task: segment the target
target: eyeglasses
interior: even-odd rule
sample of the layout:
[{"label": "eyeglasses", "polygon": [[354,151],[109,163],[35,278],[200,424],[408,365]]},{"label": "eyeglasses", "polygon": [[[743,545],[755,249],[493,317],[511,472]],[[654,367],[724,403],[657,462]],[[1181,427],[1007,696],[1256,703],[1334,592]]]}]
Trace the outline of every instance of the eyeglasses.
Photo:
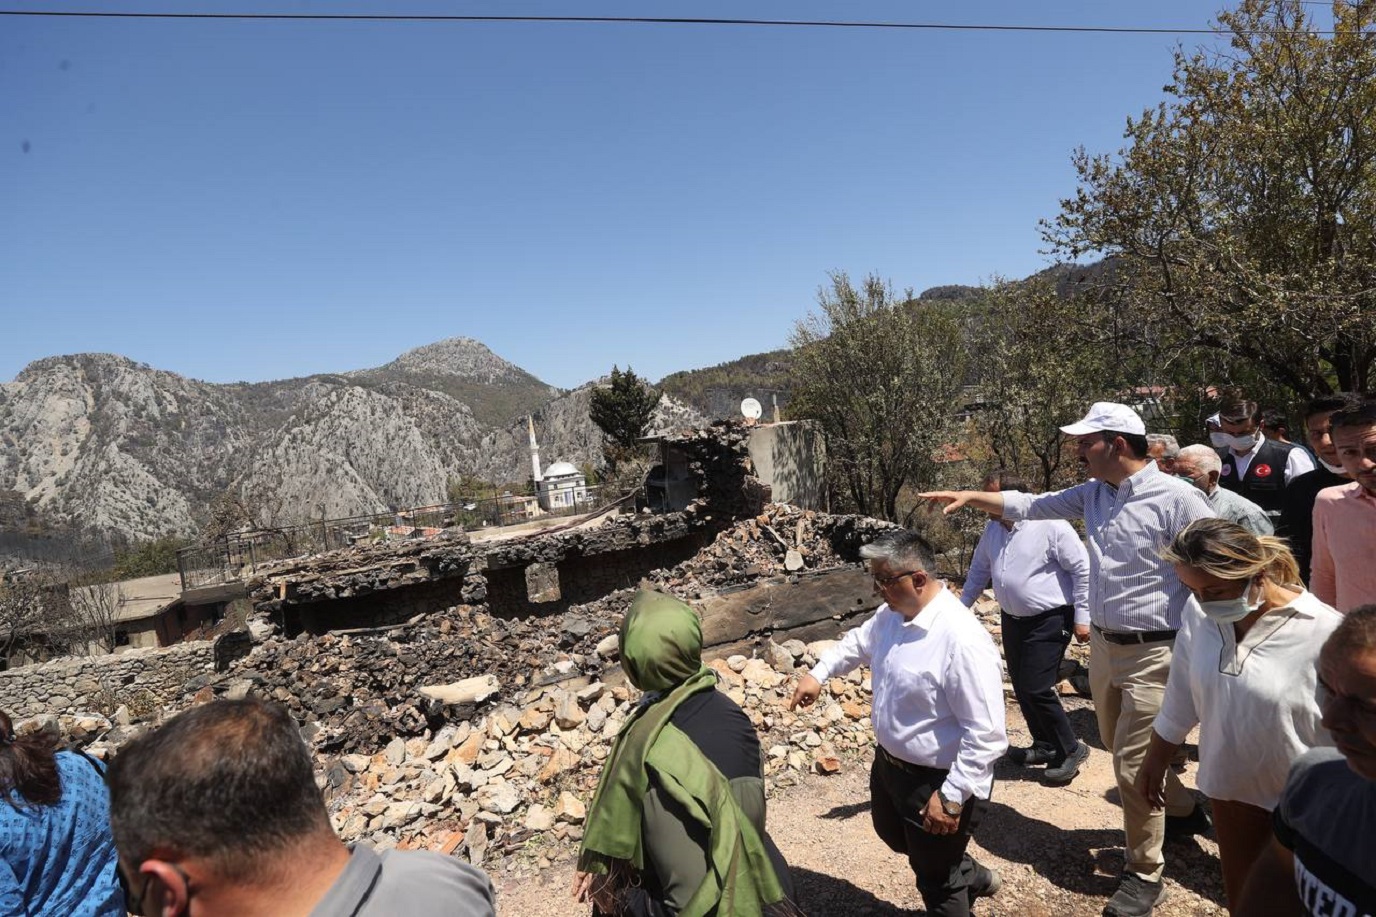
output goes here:
[{"label": "eyeglasses", "polygon": [[876,575],[872,577],[876,586],[881,589],[886,589],[894,585],[903,579],[914,576],[924,571],[908,571],[908,572],[896,574],[891,576],[883,577]]}]

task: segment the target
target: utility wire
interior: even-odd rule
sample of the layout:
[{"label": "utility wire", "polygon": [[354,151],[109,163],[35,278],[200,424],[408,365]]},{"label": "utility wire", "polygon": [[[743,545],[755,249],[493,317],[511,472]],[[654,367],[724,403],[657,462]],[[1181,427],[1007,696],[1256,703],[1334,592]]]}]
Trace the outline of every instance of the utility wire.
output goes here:
[{"label": "utility wire", "polygon": [[[89,19],[281,21],[345,21],[349,22],[618,24],[736,26],[945,31],[1111,34],[1212,35],[1234,34],[1231,29],[1209,28],[966,24],[922,22],[732,18],[611,16],[405,14],[164,12],[51,10],[0,10],[0,16]],[[1247,30],[1246,34],[1299,34],[1334,35],[1333,31],[1299,29]]]}]

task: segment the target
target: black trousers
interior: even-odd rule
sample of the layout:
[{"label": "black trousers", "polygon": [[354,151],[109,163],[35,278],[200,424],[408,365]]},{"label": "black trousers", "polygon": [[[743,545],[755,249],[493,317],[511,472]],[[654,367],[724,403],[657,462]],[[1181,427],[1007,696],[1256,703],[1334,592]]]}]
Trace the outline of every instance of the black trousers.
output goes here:
[{"label": "black trousers", "polygon": [[970,910],[970,887],[980,866],[966,853],[969,840],[988,807],[988,801],[973,797],[964,804],[957,833],[947,835],[931,834],[922,828],[922,814],[932,795],[941,787],[947,776],[946,770],[893,763],[881,748],[877,747],[870,780],[873,824],[877,835],[893,850],[906,856],[916,877],[916,885],[930,917],[968,917]]},{"label": "black trousers", "polygon": [[1029,617],[1018,617],[1002,612],[1002,637],[1006,664],[1016,699],[1035,743],[1053,747],[1059,760],[1074,751],[1078,742],[1056,690],[1060,665],[1070,640],[1073,623],[1073,607],[1066,605]]}]

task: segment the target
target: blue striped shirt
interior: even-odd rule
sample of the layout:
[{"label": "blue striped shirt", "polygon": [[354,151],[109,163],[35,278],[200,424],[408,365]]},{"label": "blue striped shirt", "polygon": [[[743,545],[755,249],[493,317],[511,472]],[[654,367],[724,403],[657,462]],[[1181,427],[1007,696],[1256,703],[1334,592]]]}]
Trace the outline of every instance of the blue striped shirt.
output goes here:
[{"label": "blue striped shirt", "polygon": [[1216,516],[1205,495],[1187,482],[1161,472],[1150,462],[1116,487],[1095,479],[1062,491],[1037,496],[1008,490],[1002,494],[1005,506],[1003,518],[1015,522],[1025,519],[1084,519],[1090,559],[1089,607],[1091,622],[1103,630],[1121,632],[1177,630],[1190,593],[1158,553],[1182,530],[1196,519]]}]

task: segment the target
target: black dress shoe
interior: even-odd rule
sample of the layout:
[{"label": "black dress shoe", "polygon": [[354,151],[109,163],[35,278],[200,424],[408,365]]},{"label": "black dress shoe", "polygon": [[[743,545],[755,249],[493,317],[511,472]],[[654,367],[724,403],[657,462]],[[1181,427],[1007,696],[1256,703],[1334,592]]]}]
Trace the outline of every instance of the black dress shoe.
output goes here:
[{"label": "black dress shoe", "polygon": [[1042,777],[1042,782],[1048,785],[1061,786],[1068,784],[1077,776],[1082,766],[1087,760],[1089,756],[1089,748],[1084,742],[1077,742],[1076,748],[1059,763],[1047,768]]},{"label": "black dress shoe", "polygon": [[1169,839],[1182,839],[1205,833],[1211,829],[1213,824],[1210,816],[1202,804],[1196,801],[1195,809],[1188,815],[1180,816],[1165,815],[1165,837]]},{"label": "black dress shoe", "polygon": [[1014,764],[1020,767],[1028,767],[1049,764],[1055,761],[1057,756],[1054,746],[1035,742],[1031,747],[1010,747],[1007,752],[1007,758]]},{"label": "black dress shoe", "polygon": [[976,863],[975,866],[974,877],[967,887],[967,893],[969,900],[969,905],[972,909],[976,900],[980,898],[992,897],[998,892],[1002,884],[1002,878],[998,871]]}]

